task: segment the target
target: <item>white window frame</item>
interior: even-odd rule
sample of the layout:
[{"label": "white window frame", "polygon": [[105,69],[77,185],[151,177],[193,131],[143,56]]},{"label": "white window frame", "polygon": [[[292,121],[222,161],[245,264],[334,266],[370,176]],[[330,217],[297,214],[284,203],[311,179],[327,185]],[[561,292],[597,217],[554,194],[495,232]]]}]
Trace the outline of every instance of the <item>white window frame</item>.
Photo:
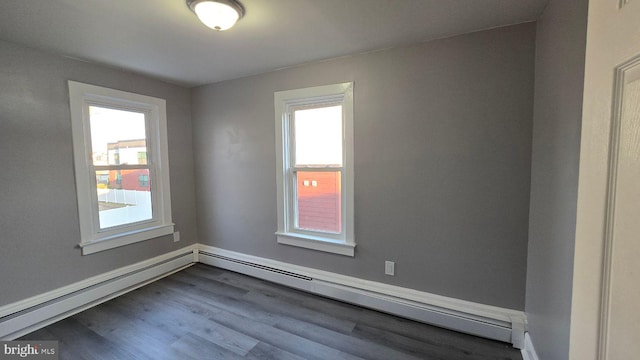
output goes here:
[{"label": "white window frame", "polygon": [[[354,256],[356,246],[354,232],[353,142],[353,82],[275,92],[274,97],[276,138],[277,194],[278,228],[276,234],[278,243],[349,256]],[[293,109],[307,106],[330,105],[342,105],[343,115],[343,163],[340,169],[341,175],[341,201],[342,231],[338,234],[332,234],[327,232],[303,230],[295,227],[296,198],[295,193],[297,185],[295,171],[336,171],[336,167],[322,167],[296,168],[292,162],[294,150],[292,113]]]},{"label": "white window frame", "polygon": [[[85,255],[171,234],[175,231],[171,215],[168,149],[166,122],[166,101],[163,99],[112,89],[73,81],[69,81],[70,108],[72,128],[75,174],[78,201],[81,238],[79,245]],[[97,106],[121,110],[145,113],[148,152],[146,165],[149,169],[151,183],[152,211],[152,219],[100,230],[95,170],[92,157],[91,134],[89,119],[89,106]]]}]

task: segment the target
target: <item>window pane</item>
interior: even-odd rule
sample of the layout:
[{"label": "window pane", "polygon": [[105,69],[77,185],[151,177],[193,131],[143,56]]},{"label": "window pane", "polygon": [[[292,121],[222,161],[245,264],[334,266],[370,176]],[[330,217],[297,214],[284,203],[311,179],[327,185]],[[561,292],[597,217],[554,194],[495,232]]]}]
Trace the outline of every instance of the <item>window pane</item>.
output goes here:
[{"label": "window pane", "polygon": [[147,149],[146,140],[145,117],[144,113],[112,109],[94,106],[89,107],[93,165],[146,164],[147,160]]},{"label": "window pane", "polygon": [[96,171],[96,177],[99,215],[100,229],[138,222],[152,219],[152,210],[150,180],[148,169],[136,169],[134,170],[108,170]]},{"label": "window pane", "polygon": [[341,233],[341,195],[340,172],[310,172],[298,171],[297,176],[297,227],[302,229],[333,233]]},{"label": "window pane", "polygon": [[299,110],[294,111],[295,147],[295,164],[298,166],[311,165],[333,165],[342,166],[342,105]]}]

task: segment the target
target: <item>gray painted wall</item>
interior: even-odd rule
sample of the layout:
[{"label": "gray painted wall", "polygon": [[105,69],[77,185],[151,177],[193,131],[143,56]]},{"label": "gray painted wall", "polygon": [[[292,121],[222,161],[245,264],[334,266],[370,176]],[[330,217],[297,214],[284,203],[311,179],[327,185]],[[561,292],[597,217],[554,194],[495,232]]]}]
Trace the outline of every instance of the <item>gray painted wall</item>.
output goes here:
[{"label": "gray painted wall", "polygon": [[[0,42],[0,192],[0,306],[32,296],[99,274],[162,254],[197,241],[194,190],[190,90],[130,73],[53,55],[5,42]],[[85,256],[75,247],[80,241],[77,200],[75,188],[67,80],[73,80],[167,99],[167,107],[173,219],[183,239],[175,244],[170,236]]]},{"label": "gray painted wall", "polygon": [[[195,88],[192,93],[199,241],[216,247],[467,300],[515,309],[524,309],[530,178],[530,164],[533,99],[535,24],[531,23],[481,32],[405,47],[332,60]],[[355,226],[357,246],[354,258],[277,244],[274,235],[276,228],[275,138],[273,91],[355,81]],[[384,276],[384,260],[396,261],[396,277]]]},{"label": "gray painted wall", "polygon": [[535,93],[530,216],[529,234],[526,308],[530,334],[540,360],[568,359],[570,326],[571,300],[580,143],[584,66],[587,20],[587,0],[571,1],[551,0],[537,24],[535,78]]}]

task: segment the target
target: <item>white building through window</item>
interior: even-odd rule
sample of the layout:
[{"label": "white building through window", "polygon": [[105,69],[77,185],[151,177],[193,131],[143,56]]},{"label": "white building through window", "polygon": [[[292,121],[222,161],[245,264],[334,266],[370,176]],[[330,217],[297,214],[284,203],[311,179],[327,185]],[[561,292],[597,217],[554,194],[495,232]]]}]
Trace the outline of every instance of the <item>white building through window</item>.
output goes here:
[{"label": "white building through window", "polygon": [[278,92],[275,93],[275,108],[277,161],[278,230],[276,234],[279,243],[352,256],[355,246],[353,223],[353,83],[338,84]]},{"label": "white building through window", "polygon": [[88,254],[173,233],[171,213],[166,122],[166,100],[92,85],[69,81],[70,100],[77,194],[78,198],[82,254]]}]

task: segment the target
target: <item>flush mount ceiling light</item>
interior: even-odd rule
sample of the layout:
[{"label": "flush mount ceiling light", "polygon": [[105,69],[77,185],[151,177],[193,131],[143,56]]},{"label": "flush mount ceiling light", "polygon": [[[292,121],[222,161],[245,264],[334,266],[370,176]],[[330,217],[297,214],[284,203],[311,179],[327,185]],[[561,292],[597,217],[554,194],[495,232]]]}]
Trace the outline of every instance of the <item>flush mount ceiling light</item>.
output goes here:
[{"label": "flush mount ceiling light", "polygon": [[205,25],[215,30],[222,31],[231,28],[244,14],[244,8],[240,3],[234,0],[187,0],[186,2],[189,7],[199,18]]}]

